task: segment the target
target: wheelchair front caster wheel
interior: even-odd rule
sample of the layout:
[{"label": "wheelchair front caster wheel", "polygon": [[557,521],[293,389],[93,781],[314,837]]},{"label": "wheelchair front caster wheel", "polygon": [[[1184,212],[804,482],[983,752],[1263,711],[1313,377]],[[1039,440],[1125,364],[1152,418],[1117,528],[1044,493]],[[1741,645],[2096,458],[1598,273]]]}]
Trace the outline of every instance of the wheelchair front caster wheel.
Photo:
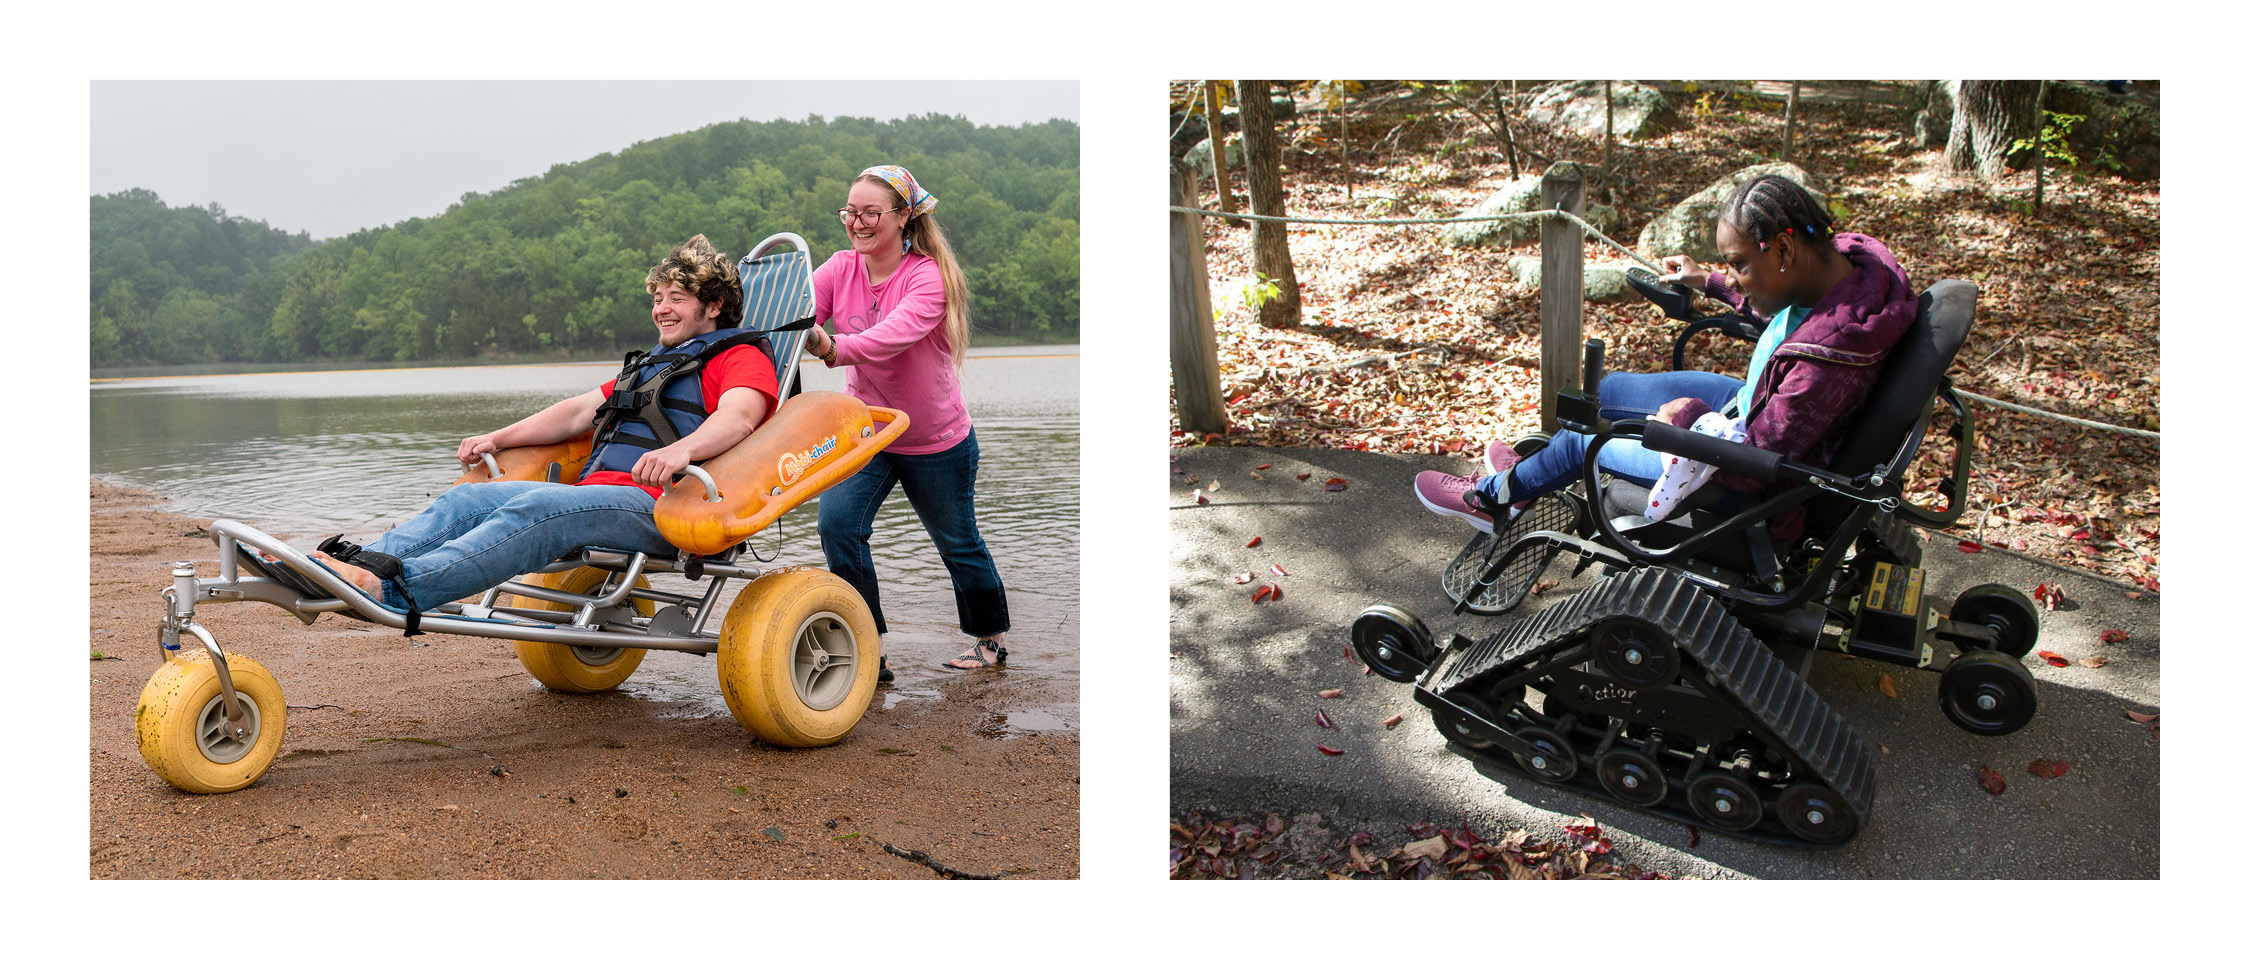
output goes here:
[{"label": "wheelchair front caster wheel", "polygon": [[1363,611],[1352,626],[1351,641],[1356,657],[1376,674],[1394,682],[1411,682],[1436,661],[1437,649],[1426,627],[1411,613],[1388,605],[1376,605]]},{"label": "wheelchair front caster wheel", "polygon": [[190,793],[219,794],[246,788],[264,774],[278,755],[286,721],[286,706],[277,683],[266,668],[242,654],[227,654],[228,672],[244,713],[242,734],[230,733],[217,670],[208,654],[176,656],[161,666],[146,684],[135,713],[135,733],[142,756],[150,769],[176,788]]},{"label": "wheelchair front caster wheel", "polygon": [[2038,617],[2034,604],[2022,592],[2003,584],[1982,584],[1965,591],[1955,602],[1949,615],[1956,621],[1986,626],[1994,632],[1994,649],[2015,659],[2025,656],[2037,642],[2039,627]]},{"label": "wheelchair front caster wheel", "polygon": [[2036,712],[2036,689],[2028,671],[2018,659],[1992,650],[1979,650],[1961,655],[1942,674],[1939,685],[1940,705],[1946,716],[1962,729],[1979,735],[1994,736],[2010,734],[2026,726]]}]

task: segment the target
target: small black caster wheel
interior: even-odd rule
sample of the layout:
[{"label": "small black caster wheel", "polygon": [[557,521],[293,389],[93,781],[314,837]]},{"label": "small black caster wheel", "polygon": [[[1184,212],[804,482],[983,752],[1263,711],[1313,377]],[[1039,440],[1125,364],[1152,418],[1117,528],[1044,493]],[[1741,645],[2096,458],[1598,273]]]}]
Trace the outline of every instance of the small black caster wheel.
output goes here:
[{"label": "small black caster wheel", "polygon": [[1658,805],[1665,798],[1668,788],[1663,771],[1655,760],[1643,752],[1626,749],[1613,749],[1596,760],[1596,776],[1606,790],[1621,801],[1642,807]]},{"label": "small black caster wheel", "polygon": [[1810,843],[1823,844],[1841,843],[1855,834],[1859,824],[1857,816],[1838,793],[1824,786],[1801,782],[1784,790],[1778,798],[1778,815],[1782,825],[1793,835]]},{"label": "small black caster wheel", "polygon": [[2036,689],[2028,670],[2017,658],[1988,649],[1962,654],[1942,673],[1938,689],[1941,708],[1947,717],[1960,728],[1979,735],[1994,736],[2010,734],[2026,726],[2037,710]]},{"label": "small black caster wheel", "polygon": [[1619,683],[1637,690],[1654,690],[1671,685],[1678,672],[1679,655],[1669,635],[1644,620],[1624,616],[1598,625],[1591,636],[1595,657],[1604,672]]},{"label": "small black caster wheel", "polygon": [[1535,777],[1554,782],[1565,782],[1575,777],[1578,769],[1578,761],[1572,748],[1564,737],[1546,729],[1533,727],[1519,732],[1519,736],[1532,745],[1532,755],[1516,755],[1516,762]]},{"label": "small black caster wheel", "polygon": [[1746,831],[1755,827],[1763,816],[1763,804],[1753,789],[1734,776],[1723,772],[1709,772],[1689,783],[1686,800],[1695,814],[1717,828],[1734,831]]},{"label": "small black caster wheel", "polygon": [[1986,626],[1994,632],[1994,649],[2015,659],[2025,656],[2036,644],[2039,631],[2038,615],[2034,604],[2020,591],[2002,584],[1982,584],[1965,591],[1955,602],[1949,615],[1957,622]]},{"label": "small black caster wheel", "polygon": [[1437,654],[1436,646],[1425,626],[1412,614],[1392,606],[1379,604],[1363,611],[1352,625],[1351,640],[1355,655],[1376,674],[1394,682],[1412,682],[1433,662]]}]

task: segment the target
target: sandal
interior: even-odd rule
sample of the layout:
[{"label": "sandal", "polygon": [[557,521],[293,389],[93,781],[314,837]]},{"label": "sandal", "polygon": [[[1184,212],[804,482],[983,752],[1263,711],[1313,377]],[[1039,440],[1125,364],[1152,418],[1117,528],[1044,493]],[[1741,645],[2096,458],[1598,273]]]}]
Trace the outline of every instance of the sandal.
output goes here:
[{"label": "sandal", "polygon": [[879,656],[878,675],[878,684],[895,683],[895,675],[887,664],[887,656]]},{"label": "sandal", "polygon": [[[980,639],[971,650],[943,663],[942,666],[957,670],[978,670],[1005,664],[1008,653],[1007,649],[990,639]],[[985,654],[988,649],[994,654],[988,659]]]}]

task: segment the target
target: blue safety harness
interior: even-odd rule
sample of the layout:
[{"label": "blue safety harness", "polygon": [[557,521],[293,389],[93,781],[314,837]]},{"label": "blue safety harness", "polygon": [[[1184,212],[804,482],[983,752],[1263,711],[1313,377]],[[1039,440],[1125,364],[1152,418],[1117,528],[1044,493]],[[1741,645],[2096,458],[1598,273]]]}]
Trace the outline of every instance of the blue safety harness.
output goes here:
[{"label": "blue safety harness", "polygon": [[644,453],[678,442],[701,426],[713,405],[703,402],[701,371],[722,352],[746,344],[765,348],[762,331],[734,327],[704,333],[673,346],[629,353],[609,397],[596,410],[593,448],[580,479],[599,471],[630,472]]}]

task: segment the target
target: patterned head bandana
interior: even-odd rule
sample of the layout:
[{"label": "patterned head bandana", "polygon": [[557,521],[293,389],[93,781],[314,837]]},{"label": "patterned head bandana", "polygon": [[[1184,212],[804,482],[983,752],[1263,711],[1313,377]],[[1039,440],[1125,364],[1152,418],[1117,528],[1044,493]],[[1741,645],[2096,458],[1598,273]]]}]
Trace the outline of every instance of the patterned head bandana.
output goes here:
[{"label": "patterned head bandana", "polygon": [[910,173],[904,167],[893,165],[881,165],[866,169],[859,175],[877,177],[892,187],[905,201],[909,218],[920,216],[933,210],[938,202],[936,197],[919,187]]}]

